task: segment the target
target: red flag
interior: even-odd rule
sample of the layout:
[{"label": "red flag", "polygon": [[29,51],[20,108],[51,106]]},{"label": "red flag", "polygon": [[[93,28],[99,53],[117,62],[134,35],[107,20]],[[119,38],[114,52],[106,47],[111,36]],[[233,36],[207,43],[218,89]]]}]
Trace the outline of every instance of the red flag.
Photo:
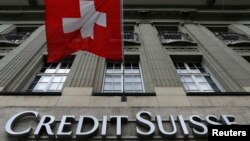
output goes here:
[{"label": "red flag", "polygon": [[87,51],[107,59],[116,60],[121,60],[122,56],[121,41],[121,27],[120,4],[120,0],[46,0],[45,3],[46,32],[48,53],[48,62],[53,62],[63,58],[79,50]]}]

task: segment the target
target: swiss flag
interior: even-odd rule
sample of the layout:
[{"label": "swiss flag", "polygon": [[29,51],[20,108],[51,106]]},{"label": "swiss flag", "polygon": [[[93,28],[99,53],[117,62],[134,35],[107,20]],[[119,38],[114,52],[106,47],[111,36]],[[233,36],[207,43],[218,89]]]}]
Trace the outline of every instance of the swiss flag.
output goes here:
[{"label": "swiss flag", "polygon": [[48,54],[48,62],[53,62],[62,59],[67,56],[79,50],[87,51],[107,59],[116,60],[121,60],[122,56],[121,39],[121,25],[120,4],[120,0],[45,0],[45,7],[46,31]]}]

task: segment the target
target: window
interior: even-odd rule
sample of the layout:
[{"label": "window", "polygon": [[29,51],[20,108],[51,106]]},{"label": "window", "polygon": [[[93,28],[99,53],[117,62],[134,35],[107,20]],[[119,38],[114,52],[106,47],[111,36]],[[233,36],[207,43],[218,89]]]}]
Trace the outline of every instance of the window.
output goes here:
[{"label": "window", "polygon": [[201,63],[186,63],[180,62],[182,63],[175,63],[176,70],[177,72],[180,76],[182,82],[187,92],[219,92],[221,91],[212,78],[210,73],[208,73]]},{"label": "window", "polygon": [[70,63],[64,63],[59,62],[61,63],[51,63],[53,64],[46,63],[42,68],[39,73],[37,73],[34,79],[31,84],[28,88],[28,91],[33,92],[60,92],[66,79],[69,72],[72,64]]},{"label": "window", "polygon": [[[106,67],[104,81],[103,88],[103,92],[106,93],[120,93],[124,91],[124,92],[131,93],[140,93],[144,92],[143,87],[143,79],[142,81],[141,71],[140,67],[139,62],[126,62],[124,66],[122,63],[116,62],[107,62]],[[123,70],[124,68],[124,72],[123,74]]]}]

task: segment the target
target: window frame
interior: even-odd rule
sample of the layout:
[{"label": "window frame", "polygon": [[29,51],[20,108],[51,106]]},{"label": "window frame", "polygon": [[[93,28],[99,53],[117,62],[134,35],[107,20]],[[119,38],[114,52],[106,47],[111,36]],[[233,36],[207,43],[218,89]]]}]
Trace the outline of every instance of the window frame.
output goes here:
[{"label": "window frame", "polygon": [[[184,64],[185,68],[188,71],[184,73],[178,72],[177,68],[175,67],[180,79],[181,79],[181,76],[190,76],[193,82],[197,88],[197,90],[193,90],[187,89],[183,81],[181,80],[183,87],[185,90],[185,91],[189,93],[190,92],[199,92],[203,93],[210,92],[217,92],[219,91],[217,91],[211,87],[211,85],[209,85],[211,88],[213,90],[207,90],[203,88],[200,84],[201,83],[203,82],[200,82],[199,82],[197,78],[195,77],[198,76],[209,76],[220,91],[219,92],[223,92],[224,91],[220,84],[218,82],[212,74],[203,63],[199,62],[174,62],[174,64],[176,64],[180,63]],[[192,72],[192,71],[188,65],[188,63],[190,63],[194,64],[199,63],[204,70],[206,72],[202,72],[196,73]],[[195,66],[197,71],[198,70],[199,70],[197,66]],[[207,81],[202,83],[208,83],[208,84],[210,83],[206,80]],[[179,69],[179,66],[178,67]]]},{"label": "window frame", "polygon": [[[105,64],[104,74],[103,77],[102,88],[101,92],[105,94],[106,93],[145,93],[145,91],[143,77],[141,69],[141,66],[139,61],[133,61],[125,62],[125,64],[128,63],[132,64],[133,63],[138,63],[139,71],[139,73],[127,73],[126,74],[125,69],[124,63],[120,62],[115,62],[107,61]],[[142,87],[142,88],[141,92],[139,92],[135,90],[131,90],[131,92],[125,91],[125,82],[126,84],[124,76],[128,76],[128,75],[133,77],[134,76],[140,76],[141,82],[137,82],[140,83]],[[121,76],[120,82],[118,83],[121,83],[121,89],[116,91],[117,90],[109,90],[111,91],[104,90],[105,86],[105,82],[106,78],[107,75],[114,76]],[[121,68],[119,72],[115,73],[107,73],[107,64],[110,62],[114,64],[118,64],[116,63],[120,64]],[[135,82],[136,83],[138,83],[133,81],[134,82],[127,82],[129,83],[133,83],[133,87]],[[115,83],[113,82],[115,81],[111,82],[111,83]],[[132,68],[133,66],[131,66],[131,67]],[[112,85],[113,87],[113,84]]]},{"label": "window frame", "polygon": [[[43,73],[42,70],[46,64],[46,63],[43,63],[38,69],[38,70],[29,82],[25,89],[26,92],[38,93],[45,92],[49,93],[52,92],[61,92],[63,88],[63,86],[65,82],[67,79],[67,77],[70,72],[70,70],[72,66],[73,62],[65,61],[61,61],[63,62],[48,63],[49,64],[48,68],[45,69]],[[66,77],[64,81],[62,82],[54,82],[57,83],[62,83],[62,86],[60,90],[49,90],[49,89],[53,83],[54,78],[58,76],[64,76]],[[50,77],[48,82],[46,82],[46,86],[47,85],[45,89],[40,91],[41,90],[35,91],[34,89],[39,82],[39,81],[40,80],[42,76],[46,76]],[[60,66],[61,67],[63,63],[67,63],[67,69],[70,68],[68,72],[62,73],[56,73],[60,70]],[[53,64],[57,64],[57,65],[54,72],[52,73],[45,73],[46,69],[47,69]],[[38,77],[40,76],[40,77],[38,81],[38,82],[34,83],[35,85],[35,86],[31,88],[33,89],[29,89],[33,83],[37,76]],[[69,66],[70,64],[70,67],[68,67]]]}]

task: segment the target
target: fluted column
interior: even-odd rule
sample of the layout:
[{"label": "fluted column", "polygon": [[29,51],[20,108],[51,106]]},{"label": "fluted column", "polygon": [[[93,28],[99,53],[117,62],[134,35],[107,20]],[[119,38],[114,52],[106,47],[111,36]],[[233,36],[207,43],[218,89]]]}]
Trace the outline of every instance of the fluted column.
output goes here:
[{"label": "fluted column", "polygon": [[142,43],[141,54],[141,62],[143,71],[150,72],[151,80],[155,88],[156,87],[180,87],[183,85],[181,85],[179,77],[171,60],[170,56],[165,53],[165,49],[162,45],[160,40],[159,39],[157,30],[150,24],[140,24],[139,26]]},{"label": "fluted column", "polygon": [[24,43],[17,47],[3,58],[0,62],[0,87],[7,91],[19,91],[26,85],[27,81],[24,80],[30,79],[30,77],[41,64],[37,62],[42,62],[44,50],[45,50],[46,37],[45,36],[45,26],[41,26],[31,34],[29,38],[26,39]]}]

